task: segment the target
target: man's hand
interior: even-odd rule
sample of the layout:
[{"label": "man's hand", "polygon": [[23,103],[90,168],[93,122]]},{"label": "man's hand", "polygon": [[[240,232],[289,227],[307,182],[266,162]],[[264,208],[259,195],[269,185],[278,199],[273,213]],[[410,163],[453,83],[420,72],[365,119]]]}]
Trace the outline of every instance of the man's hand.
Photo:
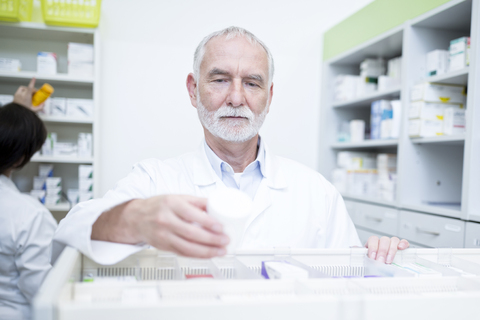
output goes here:
[{"label": "man's hand", "polygon": [[409,245],[408,241],[404,239],[400,241],[399,238],[395,237],[390,238],[386,237],[379,238],[375,236],[371,236],[368,240],[365,246],[368,250],[368,257],[375,260],[379,261],[383,263],[391,264],[394,259],[397,250],[401,250],[408,249]]},{"label": "man's hand", "polygon": [[28,86],[20,86],[15,93],[13,102],[22,105],[31,110],[35,112],[42,111],[44,107],[44,103],[43,103],[36,107],[32,106],[32,98],[34,94],[39,90],[35,88],[35,78],[32,78]]},{"label": "man's hand", "polygon": [[206,199],[191,196],[179,195],[161,195],[146,199],[136,199],[118,206],[109,211],[103,213],[96,221],[92,228],[91,239],[133,244],[145,242],[159,249],[174,252],[185,256],[201,258],[210,258],[226,254],[225,246],[229,243],[229,237],[222,233],[223,227],[218,221],[206,213]]}]

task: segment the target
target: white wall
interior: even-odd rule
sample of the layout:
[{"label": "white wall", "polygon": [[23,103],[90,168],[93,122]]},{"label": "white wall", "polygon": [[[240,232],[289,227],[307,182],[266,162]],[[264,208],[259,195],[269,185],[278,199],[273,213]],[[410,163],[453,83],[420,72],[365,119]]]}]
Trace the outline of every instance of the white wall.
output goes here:
[{"label": "white wall", "polygon": [[270,113],[261,132],[271,150],[277,154],[296,160],[316,169],[318,155],[317,151],[320,98],[320,79],[322,52],[322,34],[331,27],[373,0],[303,0],[291,1],[245,0],[241,1],[197,0],[165,1],[153,0],[103,0],[100,27],[102,46],[100,108],[101,119],[99,129],[101,147],[100,160],[97,172],[100,176],[100,195],[114,186],[115,182],[127,175],[134,163],[143,159],[153,157],[164,159],[193,150],[199,145],[203,132],[196,115],[196,111],[190,104],[185,86],[186,75],[192,70],[193,52],[202,38],[211,32],[233,25],[244,27],[262,39],[271,50],[275,60],[274,95]]}]

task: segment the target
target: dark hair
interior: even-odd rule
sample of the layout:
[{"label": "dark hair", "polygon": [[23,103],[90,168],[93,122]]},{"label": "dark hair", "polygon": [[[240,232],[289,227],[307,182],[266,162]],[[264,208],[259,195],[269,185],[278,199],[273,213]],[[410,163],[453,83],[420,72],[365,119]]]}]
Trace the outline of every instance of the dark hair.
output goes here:
[{"label": "dark hair", "polygon": [[[33,155],[41,148],[47,137],[47,131],[43,122],[34,112],[16,103],[10,103],[0,108],[0,175],[10,168],[21,168],[27,164]],[[16,165],[20,160],[20,164]]]}]

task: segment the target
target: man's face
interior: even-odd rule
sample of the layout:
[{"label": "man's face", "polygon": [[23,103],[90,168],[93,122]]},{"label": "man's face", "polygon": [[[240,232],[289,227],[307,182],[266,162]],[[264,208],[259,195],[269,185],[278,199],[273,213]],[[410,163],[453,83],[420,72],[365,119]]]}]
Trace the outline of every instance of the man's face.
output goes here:
[{"label": "man's face", "polygon": [[252,44],[242,36],[227,40],[223,36],[214,38],[207,43],[203,60],[200,67],[200,75],[196,82],[196,96],[192,97],[191,93],[192,104],[197,108],[200,120],[205,128],[213,135],[227,141],[238,142],[246,141],[256,136],[268,112],[273,90],[268,78],[268,58],[264,49],[259,45]]}]

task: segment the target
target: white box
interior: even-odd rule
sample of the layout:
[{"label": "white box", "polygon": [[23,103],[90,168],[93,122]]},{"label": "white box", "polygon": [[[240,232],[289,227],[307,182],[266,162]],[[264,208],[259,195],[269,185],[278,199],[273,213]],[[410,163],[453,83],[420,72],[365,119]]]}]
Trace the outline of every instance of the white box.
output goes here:
[{"label": "white box", "polygon": [[46,115],[51,115],[52,113],[52,98],[47,98],[44,103],[44,106],[42,110],[38,112],[39,114]]},{"label": "white box", "polygon": [[377,176],[378,178],[377,170],[371,169],[369,170],[349,170],[347,173],[347,179],[348,193],[352,195],[364,196],[369,197],[375,197],[377,194]]},{"label": "white box", "polygon": [[40,164],[39,167],[39,177],[53,177],[53,173],[54,165],[52,164]]},{"label": "white box", "polygon": [[51,99],[51,104],[50,109],[51,107],[50,114],[53,115],[59,115],[64,116],[66,115],[66,111],[67,103],[66,105],[67,100],[66,98],[56,97]]},{"label": "white box", "polygon": [[56,205],[60,203],[61,197],[62,196],[56,195],[47,195],[45,198],[45,205]]},{"label": "white box", "polygon": [[414,119],[409,119],[409,128],[408,133],[410,137],[432,137],[436,136],[443,135],[443,120],[436,120]]},{"label": "white box", "polygon": [[79,190],[81,193],[90,192],[93,190],[93,179],[79,179]]},{"label": "white box", "polygon": [[444,74],[448,71],[449,51],[445,50],[433,50],[435,51],[428,52],[426,56],[427,76],[432,76]]},{"label": "white box", "polygon": [[94,76],[94,64],[90,62],[83,62],[69,61],[68,64],[68,74],[71,76],[86,78],[89,78]]},{"label": "white box", "polygon": [[53,156],[69,156],[76,157],[78,154],[77,149],[77,145],[73,143],[58,142],[54,144],[53,149]]},{"label": "white box", "polygon": [[465,132],[466,119],[465,114],[466,110],[464,108],[454,107],[446,107],[444,115],[443,132],[445,135],[449,135],[464,134]]},{"label": "white box", "polygon": [[57,73],[57,57],[55,53],[49,52],[39,52],[37,56],[37,73],[40,74],[53,75]]},{"label": "white box", "polygon": [[85,158],[92,157],[93,149],[93,137],[91,133],[79,133],[78,140],[78,156],[82,158]]},{"label": "white box", "polygon": [[31,190],[30,193],[31,196],[37,199],[42,203],[45,203],[46,191],[44,190]]},{"label": "white box", "polygon": [[392,78],[398,79],[400,83],[401,78],[402,58],[402,56],[388,60],[387,71],[387,76],[391,77]]},{"label": "white box", "polygon": [[79,195],[79,202],[82,202],[87,201],[93,199],[93,192],[80,192]]},{"label": "white box", "polygon": [[94,108],[92,99],[67,99],[66,104],[66,115],[74,117],[93,118],[93,108]]},{"label": "white box", "polygon": [[350,132],[351,142],[359,142],[364,141],[365,135],[365,121],[363,120],[351,120],[350,123]]},{"label": "white box", "polygon": [[384,91],[400,85],[400,80],[399,78],[395,78],[383,75],[378,77],[378,91]]},{"label": "white box", "polygon": [[54,145],[57,143],[57,135],[55,132],[52,132],[48,133],[46,140],[42,147],[42,155],[47,156],[52,156],[53,154]]},{"label": "white box", "polygon": [[50,177],[46,178],[46,188],[47,190],[51,189],[55,189],[56,188],[61,187],[62,178],[60,177]]},{"label": "white box", "polygon": [[398,139],[400,135],[401,122],[402,114],[402,108],[401,101],[399,100],[392,100],[390,102],[392,109],[393,116],[392,121],[391,138],[394,139]]},{"label": "white box", "polygon": [[433,103],[422,101],[410,102],[409,115],[409,119],[413,119],[438,120],[443,120],[444,110],[447,105],[442,103]]},{"label": "white box", "polygon": [[41,177],[34,177],[33,180],[33,189],[36,190],[45,190],[46,188],[46,177],[39,176]]},{"label": "white box", "polygon": [[93,44],[75,43],[72,42],[68,43],[68,51],[67,56],[69,61],[93,62],[94,60],[94,48]]},{"label": "white box", "polygon": [[9,103],[13,102],[13,95],[4,95],[0,94],[0,107],[1,107]]},{"label": "white box", "polygon": [[21,64],[20,60],[16,59],[0,58],[0,71],[3,72],[17,72],[21,71]]},{"label": "white box", "polygon": [[449,103],[454,104],[461,104],[465,105],[466,101],[466,94],[465,87],[460,85],[435,84],[426,82],[426,83],[419,84],[412,87],[410,94],[410,101],[417,101],[421,100],[429,102]]},{"label": "white box", "polygon": [[337,75],[334,80],[334,101],[339,102],[347,101],[355,99],[356,95],[357,86],[359,82],[360,77],[355,75]]},{"label": "white box", "polygon": [[79,179],[92,179],[93,177],[93,165],[79,165]]},{"label": "white box", "polygon": [[78,189],[68,189],[67,192],[67,196],[68,200],[71,204],[73,206],[77,204],[78,204],[79,200],[79,194],[80,194]]},{"label": "white box", "polygon": [[393,173],[397,171],[397,155],[395,154],[389,154],[383,153],[377,155],[377,168],[379,176],[382,175],[387,175],[391,173]]},{"label": "white box", "polygon": [[340,151],[337,155],[337,166],[341,168],[352,170],[363,169],[375,169],[377,166],[377,160],[376,155],[372,153],[360,152],[344,151]]},{"label": "white box", "polygon": [[468,66],[467,52],[468,52],[470,44],[470,37],[462,37],[457,39],[450,41],[449,55],[449,59],[450,63],[449,70],[452,71],[462,69]]},{"label": "white box", "polygon": [[52,196],[61,196],[62,190],[61,186],[56,188],[50,188],[46,190],[46,193],[47,197]]}]

